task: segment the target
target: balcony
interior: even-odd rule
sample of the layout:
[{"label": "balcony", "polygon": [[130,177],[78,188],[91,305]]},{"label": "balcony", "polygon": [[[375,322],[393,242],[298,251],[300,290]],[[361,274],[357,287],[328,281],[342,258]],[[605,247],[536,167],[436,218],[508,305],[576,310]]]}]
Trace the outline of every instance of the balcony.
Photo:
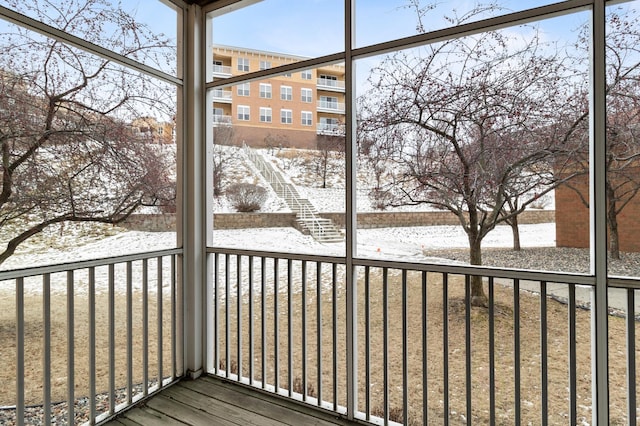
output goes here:
[{"label": "balcony", "polygon": [[317,134],[320,135],[341,136],[344,137],[345,135],[345,129],[344,125],[340,124],[335,124],[319,123],[317,126]]},{"label": "balcony", "polygon": [[317,90],[330,91],[345,93],[345,82],[343,81],[324,78],[317,78]]},{"label": "balcony", "polygon": [[232,76],[231,67],[232,66],[227,66],[214,64],[212,69],[213,77],[222,78],[227,78]]},{"label": "balcony", "polygon": [[212,89],[213,97],[213,101],[216,103],[222,103],[231,104],[232,102],[232,90],[214,89],[213,91]]},{"label": "balcony", "polygon": [[317,111],[320,112],[340,114],[345,114],[345,105],[346,104],[332,101],[320,100],[317,103]]},{"label": "balcony", "polygon": [[[591,421],[592,368],[589,354],[598,349],[592,336],[590,303],[596,280],[589,276],[360,259],[354,259],[350,270],[345,258],[337,257],[207,248],[209,282],[203,319],[207,323],[205,377],[186,381],[184,323],[184,287],[179,280],[181,249],[12,271],[0,272],[1,284],[15,288],[15,408],[7,408],[17,424],[41,422],[48,425],[55,412],[64,411],[69,424],[85,421],[105,422],[142,400],[145,407],[124,413],[125,419],[144,424],[162,419],[196,424],[233,415],[245,419],[311,416],[326,425],[352,418],[363,424],[426,424],[452,422],[577,424]],[[610,347],[609,357],[616,376],[610,375],[612,398],[623,399],[609,410],[612,424],[632,424],[636,416],[637,373],[635,355],[640,347],[637,331],[637,281],[616,278],[610,282],[611,290],[622,294],[623,304],[610,319],[610,339],[627,343]],[[41,316],[44,326],[38,351],[25,352],[25,344],[34,337],[24,311],[26,293],[38,287],[42,293]],[[66,301],[66,333],[74,338],[59,346],[50,307],[59,298]],[[481,275],[488,290],[488,308],[474,308],[468,303],[471,277]],[[67,377],[62,383],[52,366],[58,357],[66,359]],[[24,367],[38,356],[42,368],[35,372]],[[30,406],[43,404],[40,416],[33,418]],[[567,319],[560,323],[547,320],[559,312]]]},{"label": "balcony", "polygon": [[228,126],[232,124],[232,116],[226,115],[213,115],[213,123],[214,127],[219,126]]}]

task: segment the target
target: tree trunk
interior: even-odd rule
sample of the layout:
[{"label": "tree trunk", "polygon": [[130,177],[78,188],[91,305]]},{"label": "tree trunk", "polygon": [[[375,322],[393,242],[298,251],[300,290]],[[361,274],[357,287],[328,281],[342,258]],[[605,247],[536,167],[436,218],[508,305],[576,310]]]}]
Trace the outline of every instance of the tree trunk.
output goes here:
[{"label": "tree trunk", "polygon": [[520,237],[519,232],[518,220],[518,216],[516,215],[508,222],[511,227],[513,236],[513,250],[516,251],[520,251],[521,249]]},{"label": "tree trunk", "polygon": [[609,233],[609,242],[610,258],[615,259],[620,259],[619,236],[617,220],[616,213],[616,204],[610,197],[607,214]]},{"label": "tree trunk", "polygon": [[[472,306],[488,307],[488,299],[484,291],[482,280],[482,276],[471,276],[471,300],[470,302]],[[470,250],[470,265],[482,265],[481,239],[480,238],[469,236]]]}]

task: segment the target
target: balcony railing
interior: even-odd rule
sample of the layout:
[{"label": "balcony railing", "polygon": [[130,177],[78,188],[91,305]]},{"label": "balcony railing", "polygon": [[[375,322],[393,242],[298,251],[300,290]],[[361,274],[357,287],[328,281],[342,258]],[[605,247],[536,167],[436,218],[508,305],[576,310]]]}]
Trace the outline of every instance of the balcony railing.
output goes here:
[{"label": "balcony railing", "polygon": [[231,70],[231,66],[226,66],[213,64],[213,76],[216,77],[228,77],[232,75]]},{"label": "balcony railing", "polygon": [[230,90],[218,89],[213,89],[213,100],[214,102],[225,103],[231,103],[232,99],[232,91]]},{"label": "balcony railing", "polygon": [[214,126],[223,125],[231,125],[232,123],[232,116],[226,115],[215,115],[214,113],[213,118],[213,124]]},{"label": "balcony railing", "polygon": [[[207,371],[211,374],[373,424],[423,424],[456,422],[486,424],[578,424],[591,422],[594,374],[591,299],[596,284],[593,276],[361,259],[353,259],[350,268],[343,257],[336,257],[208,248],[210,285],[207,290]],[[6,369],[15,369],[15,386],[5,394],[3,411],[13,412],[15,424],[51,424],[56,412],[65,411],[65,423],[100,422],[183,376],[182,289],[176,275],[182,251],[176,249],[97,260],[0,272],[0,285],[15,292],[15,311],[7,313],[14,328],[13,344],[5,342],[0,356]],[[637,353],[639,348],[637,296],[640,284],[632,279],[611,278],[608,291],[622,301],[609,318],[609,415],[611,424],[637,424]],[[472,280],[481,277],[489,299],[487,308],[472,307],[469,302]],[[30,414],[34,404],[43,406],[37,415]]]},{"label": "balcony railing", "polygon": [[[487,424],[579,424],[592,422],[592,349],[590,298],[596,283],[588,276],[404,263],[373,260],[354,260],[355,290],[347,288],[348,269],[342,258],[210,249],[213,288],[209,298],[212,310],[212,348],[208,362],[209,373],[345,415],[351,400],[354,407],[353,417],[379,425],[394,421],[405,424],[445,424],[452,422]],[[610,284],[624,294],[625,307],[610,319],[611,340],[610,365],[617,369],[609,375],[611,397],[610,424],[635,424],[638,413],[636,407],[637,379],[635,355],[640,347],[636,331],[635,291],[640,288],[635,281],[618,279]],[[481,276],[488,295],[488,308],[473,308],[469,302],[473,276]]]},{"label": "balcony railing", "polygon": [[334,124],[318,123],[317,126],[317,134],[322,135],[345,136],[345,129],[344,125],[340,124]]},{"label": "balcony railing", "polygon": [[326,112],[344,114],[345,112],[345,105],[346,104],[332,101],[321,100],[317,102],[317,110],[321,112]]},{"label": "balcony railing", "polygon": [[345,82],[340,80],[336,80],[324,78],[317,78],[317,89],[322,90],[335,91],[340,92],[344,92],[345,88]]},{"label": "balcony railing", "polygon": [[[180,340],[182,321],[177,312],[182,292],[177,280],[177,264],[181,250],[175,249],[89,261],[0,272],[0,284],[3,289],[15,290],[15,311],[8,314],[14,317],[14,344],[4,340],[1,355],[3,368],[15,368],[15,385],[5,383],[2,402],[5,419],[14,424],[67,424],[94,423],[111,416],[164,387],[182,375],[182,344]],[[64,419],[60,419],[59,412],[65,412]]]}]

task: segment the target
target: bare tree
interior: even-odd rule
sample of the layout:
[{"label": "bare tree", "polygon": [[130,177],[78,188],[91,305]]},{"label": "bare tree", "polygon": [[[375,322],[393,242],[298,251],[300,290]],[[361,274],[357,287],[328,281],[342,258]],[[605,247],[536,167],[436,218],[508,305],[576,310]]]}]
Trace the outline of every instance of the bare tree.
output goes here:
[{"label": "bare tree", "polygon": [[231,154],[223,147],[232,145],[233,143],[235,132],[233,126],[229,125],[222,125],[215,128],[213,132],[214,141],[213,152],[213,186],[214,196],[218,196],[222,195],[224,191],[225,167],[231,156]]},{"label": "bare tree", "polygon": [[274,155],[276,149],[279,150],[290,147],[290,143],[289,139],[287,135],[281,134],[275,134],[269,133],[264,139],[264,143],[268,151],[272,155]]},{"label": "bare tree", "polygon": [[[0,253],[0,264],[12,255],[20,244],[50,225],[66,222],[97,222],[115,224],[124,220],[141,206],[155,206],[174,203],[176,186],[171,173],[175,164],[174,154],[158,141],[136,134],[130,124],[137,118],[157,113],[160,119],[170,121],[174,115],[175,96],[171,98],[172,89],[152,79],[62,43],[18,27],[7,25],[0,35],[0,140],[2,182],[0,188],[0,227],[5,247]],[[121,10],[102,0],[77,1],[71,0],[56,8],[51,3],[10,1],[12,7],[40,19],[48,25],[70,31],[84,39],[135,59],[162,59],[167,42],[156,37]]]},{"label": "bare tree", "polygon": [[[394,176],[387,186],[393,205],[425,203],[455,213],[468,238],[471,265],[482,265],[482,240],[498,223],[513,219],[535,200],[533,188],[538,188],[538,197],[560,183],[556,177],[576,149],[569,125],[556,120],[567,108],[567,80],[563,62],[556,56],[554,46],[543,46],[535,27],[528,27],[519,38],[507,31],[494,31],[426,46],[388,56],[370,75],[371,91],[360,99],[360,131],[381,147],[393,164]],[[480,277],[472,277],[471,304],[486,305],[486,298]],[[462,18],[449,18],[453,26],[487,12],[487,8],[479,7]],[[430,8],[419,8],[416,0],[414,4],[420,22]],[[507,210],[508,199],[519,201]]]},{"label": "bare tree", "polygon": [[317,138],[316,149],[313,161],[317,175],[320,179],[322,189],[327,187],[327,180],[330,175],[337,172],[333,160],[338,156],[344,155],[345,145],[344,137],[329,135],[319,135]]}]

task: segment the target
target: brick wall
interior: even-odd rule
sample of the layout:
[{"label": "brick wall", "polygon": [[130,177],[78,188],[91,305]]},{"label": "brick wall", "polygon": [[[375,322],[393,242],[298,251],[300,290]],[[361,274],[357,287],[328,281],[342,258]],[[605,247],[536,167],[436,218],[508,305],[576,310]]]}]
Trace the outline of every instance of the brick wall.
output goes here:
[{"label": "brick wall", "polygon": [[[291,129],[274,129],[255,127],[248,127],[234,126],[234,143],[238,146],[242,146],[243,141],[250,146],[255,148],[266,147],[265,138],[269,135],[274,136],[281,136],[286,137],[288,143],[287,147],[291,147],[307,149],[314,149],[317,145],[317,135],[314,126],[311,131],[307,131]],[[278,117],[274,115],[273,119],[280,120],[279,111],[277,111]]]},{"label": "brick wall", "polygon": [[[358,227],[364,228],[399,227],[449,225],[458,225],[458,220],[453,214],[446,212],[398,212],[392,213],[382,212],[358,213]],[[291,227],[295,219],[295,213],[224,213],[222,214],[214,214],[214,227],[218,229],[232,229],[274,227]],[[162,215],[132,215],[122,226],[132,230],[149,231],[154,232],[175,230],[175,214],[166,214]],[[550,210],[542,210],[538,211],[527,211],[520,216],[520,224],[541,223],[548,223],[554,221],[555,212]],[[345,213],[322,213],[322,217],[332,219],[337,226],[344,228],[345,224]]]},{"label": "brick wall", "polygon": [[[574,190],[563,185],[555,189],[556,225],[556,243],[557,247],[564,247],[585,248],[589,248],[589,214],[588,209],[581,200],[578,194]],[[586,195],[584,199],[588,199],[588,178],[585,177],[579,181],[575,180],[572,184],[574,187]]]},{"label": "brick wall", "polygon": [[[556,241],[558,247],[567,247],[588,248],[590,240],[589,221],[589,211],[575,191],[565,186],[561,186],[555,190],[556,218]],[[635,196],[618,216],[618,230],[621,252],[640,252],[640,214],[640,197]],[[588,200],[588,176],[583,176],[572,181],[572,185],[582,193]]]}]

